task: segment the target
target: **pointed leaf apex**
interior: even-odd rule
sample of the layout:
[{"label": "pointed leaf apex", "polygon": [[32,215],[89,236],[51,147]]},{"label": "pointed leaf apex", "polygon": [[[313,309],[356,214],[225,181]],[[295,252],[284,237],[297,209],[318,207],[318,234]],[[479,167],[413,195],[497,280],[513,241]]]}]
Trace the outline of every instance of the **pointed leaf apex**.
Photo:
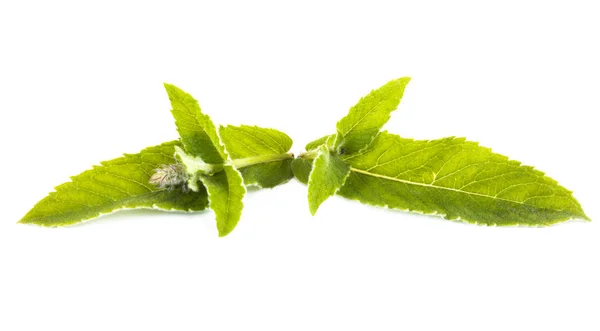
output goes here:
[{"label": "pointed leaf apex", "polygon": [[229,234],[233,231],[233,229],[223,228],[218,228],[218,236],[222,238],[223,237],[227,236]]},{"label": "pointed leaf apex", "polygon": [[410,80],[410,77],[402,77],[388,82],[379,88],[371,92],[359,100],[359,102],[349,110],[348,114],[339,121],[336,126],[337,132],[335,139],[335,148],[344,147],[345,153],[350,154],[358,153],[369,145],[374,138],[389,119],[392,112],[396,110],[403,96],[405,88]]}]

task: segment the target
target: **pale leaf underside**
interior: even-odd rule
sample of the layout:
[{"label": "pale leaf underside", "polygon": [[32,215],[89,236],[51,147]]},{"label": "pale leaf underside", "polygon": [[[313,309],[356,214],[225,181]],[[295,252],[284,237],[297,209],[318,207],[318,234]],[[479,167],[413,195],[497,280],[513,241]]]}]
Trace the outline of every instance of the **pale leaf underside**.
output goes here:
[{"label": "pale leaf underside", "polygon": [[208,203],[207,194],[203,187],[197,192],[185,192],[180,189],[161,189],[149,183],[150,176],[161,166],[175,163],[174,152],[174,146],[179,146],[181,142],[174,141],[147,148],[136,154],[127,154],[120,158],[103,162],[98,166],[72,177],[72,181],[56,187],[56,190],[40,201],[21,219],[19,223],[30,223],[46,226],[61,226],[73,224],[122,209],[139,208],[150,208],[166,210],[193,211],[205,209]]}]

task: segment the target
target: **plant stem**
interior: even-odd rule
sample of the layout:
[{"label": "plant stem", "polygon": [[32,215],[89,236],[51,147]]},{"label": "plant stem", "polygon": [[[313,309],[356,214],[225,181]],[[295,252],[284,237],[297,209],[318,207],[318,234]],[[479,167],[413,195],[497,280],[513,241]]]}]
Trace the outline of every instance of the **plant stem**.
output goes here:
[{"label": "plant stem", "polygon": [[302,158],[307,160],[311,160],[315,159],[318,153],[316,149],[314,150],[309,151],[299,154],[299,156],[297,157]]},{"label": "plant stem", "polygon": [[263,155],[244,158],[234,159],[230,162],[234,167],[238,169],[258,164],[271,162],[294,158],[294,153],[285,153],[283,154],[267,155]]}]

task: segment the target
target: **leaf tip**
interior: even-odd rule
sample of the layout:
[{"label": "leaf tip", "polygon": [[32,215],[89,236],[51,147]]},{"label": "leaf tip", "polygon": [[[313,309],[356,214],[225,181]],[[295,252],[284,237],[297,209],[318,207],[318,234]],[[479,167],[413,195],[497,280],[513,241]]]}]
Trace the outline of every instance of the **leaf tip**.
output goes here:
[{"label": "leaf tip", "polygon": [[183,90],[180,89],[174,85],[165,82],[163,85],[166,91],[170,98],[171,100],[171,96],[178,93],[184,93]]},{"label": "leaf tip", "polygon": [[35,219],[30,216],[31,214],[33,209],[35,209],[35,205],[32,210],[28,211],[21,219],[16,222],[18,224],[31,224],[36,222],[31,221]]},{"label": "leaf tip", "polygon": [[32,218],[27,216],[29,215],[25,215],[25,216],[15,223],[19,224],[34,225],[46,227],[49,226],[43,222],[35,221],[40,219],[38,218]]},{"label": "leaf tip", "polygon": [[590,217],[587,216],[579,202],[576,202],[578,206],[577,210],[575,211],[573,219],[574,218],[579,219],[587,222],[591,222],[592,221]]},{"label": "leaf tip", "polygon": [[226,236],[232,232],[234,228],[220,227],[218,229],[218,236],[221,238]]},{"label": "leaf tip", "polygon": [[316,216],[315,215],[318,209],[320,204],[313,203],[309,203],[309,209],[312,216]]},{"label": "leaf tip", "polygon": [[395,87],[396,88],[400,89],[400,93],[404,94],[403,93],[404,88],[408,85],[412,78],[410,77],[400,77],[402,78],[397,78],[392,80],[387,84],[386,85]]}]

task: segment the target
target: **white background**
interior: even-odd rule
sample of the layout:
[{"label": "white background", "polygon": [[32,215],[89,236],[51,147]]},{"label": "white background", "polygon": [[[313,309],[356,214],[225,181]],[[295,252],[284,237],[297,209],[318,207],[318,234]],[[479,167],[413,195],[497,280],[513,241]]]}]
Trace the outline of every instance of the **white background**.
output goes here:
[{"label": "white background", "polygon": [[[124,2],[1,1],[0,6],[0,133],[2,141],[0,243],[0,330],[596,330],[600,330],[600,224],[598,206],[598,113],[600,109],[600,12],[591,1],[477,1],[311,2],[215,1],[210,3]],[[463,136],[541,169],[574,192],[593,222],[574,221],[546,228],[488,228],[371,207],[336,197],[323,204],[316,217],[309,216],[305,187],[294,180],[278,188],[247,194],[242,221],[230,236],[218,238],[212,211],[186,215],[146,211],[121,213],[69,228],[51,229],[14,224],[54,186],[97,163],[177,137],[162,82],[171,82],[192,93],[217,124],[253,124],[280,129],[294,138],[293,152],[302,152],[305,142],[334,131],[336,121],[364,94],[396,77],[412,76],[403,101],[385,128],[407,137],[431,139],[452,135]]]}]

